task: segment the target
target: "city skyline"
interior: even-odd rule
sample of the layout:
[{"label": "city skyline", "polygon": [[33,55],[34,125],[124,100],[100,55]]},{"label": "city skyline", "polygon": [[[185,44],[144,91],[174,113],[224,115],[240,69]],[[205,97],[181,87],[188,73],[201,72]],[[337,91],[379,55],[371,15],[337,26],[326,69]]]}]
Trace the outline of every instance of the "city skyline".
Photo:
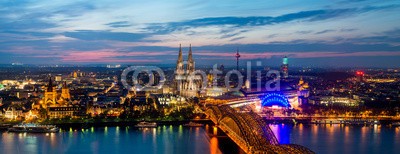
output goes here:
[{"label": "city skyline", "polygon": [[216,63],[234,66],[236,49],[240,49],[241,61],[261,61],[267,65],[280,66],[282,56],[288,56],[292,66],[329,67],[399,67],[400,49],[399,42],[400,34],[399,11],[400,3],[395,1],[385,1],[354,0],[350,1],[321,1],[317,2],[297,1],[286,2],[256,1],[252,3],[227,1],[189,2],[150,2],[140,1],[134,2],[108,2],[58,1],[54,2],[42,1],[6,1],[0,2],[0,26],[0,55],[3,59],[0,63],[5,64],[16,62],[28,64],[175,64],[180,44],[182,44],[184,57],[188,56],[189,44],[192,44],[193,56],[197,61],[196,65],[203,65]]}]

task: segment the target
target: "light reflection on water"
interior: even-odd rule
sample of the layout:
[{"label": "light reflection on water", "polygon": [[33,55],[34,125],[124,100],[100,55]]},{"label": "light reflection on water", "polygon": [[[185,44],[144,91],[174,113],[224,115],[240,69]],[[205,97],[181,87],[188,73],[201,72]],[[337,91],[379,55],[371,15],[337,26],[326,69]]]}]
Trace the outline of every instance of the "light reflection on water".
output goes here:
[{"label": "light reflection on water", "polygon": [[318,153],[330,153],[334,154],[339,153],[397,153],[400,151],[400,127],[388,127],[379,125],[367,126],[343,125],[336,124],[316,125],[307,125],[299,124],[295,126],[291,125],[277,125],[270,125],[270,127],[278,138],[279,142],[284,144],[291,143],[305,146]]},{"label": "light reflection on water", "polygon": [[210,142],[210,139],[203,128],[188,128],[181,126],[161,126],[157,128],[146,128],[142,129],[117,127],[103,127],[84,129],[80,129],[69,128],[58,133],[39,134],[21,133],[15,133],[1,132],[0,147],[0,153],[130,153],[134,152],[149,153],[192,153],[197,154],[209,153],[212,151],[219,151],[218,146],[218,142]]},{"label": "light reflection on water", "polygon": [[[203,128],[189,128],[181,126],[171,126],[169,125],[156,128],[150,128],[140,129],[125,127],[103,127],[84,129],[77,129],[69,128],[58,133],[42,134],[14,133],[0,132],[0,153],[124,153],[141,152],[153,154],[160,153],[197,153],[201,154],[206,153],[221,153],[221,147],[228,151],[232,149],[230,144],[225,144],[230,140],[225,137],[221,137],[215,128],[207,125]],[[292,143],[302,145],[309,148],[318,153],[397,153],[400,149],[400,127],[387,127],[378,125],[368,126],[330,125],[309,125],[299,124],[295,126],[291,125],[272,125],[270,126],[280,142],[285,144]]]}]

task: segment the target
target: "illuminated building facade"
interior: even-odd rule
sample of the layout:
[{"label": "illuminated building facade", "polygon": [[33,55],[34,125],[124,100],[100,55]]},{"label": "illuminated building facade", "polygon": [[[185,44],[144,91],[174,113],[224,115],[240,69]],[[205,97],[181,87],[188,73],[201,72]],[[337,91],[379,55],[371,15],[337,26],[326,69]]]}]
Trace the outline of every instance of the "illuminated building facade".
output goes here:
[{"label": "illuminated building facade", "polygon": [[310,96],[309,88],[309,84],[303,80],[303,77],[301,77],[297,86],[298,92],[297,90],[297,94],[299,98],[299,104],[303,104],[307,102],[308,101],[308,97]]},{"label": "illuminated building facade", "polygon": [[363,71],[356,71],[356,77],[358,82],[363,82],[364,80],[364,75],[365,75]]},{"label": "illuminated building facade", "polygon": [[75,116],[82,114],[86,114],[82,111],[81,107],[49,107],[48,110],[48,114],[49,118],[55,118],[72,117],[77,117]]},{"label": "illuminated building facade", "polygon": [[56,83],[57,82],[61,82],[62,80],[62,76],[60,75],[56,75],[55,78]]},{"label": "illuminated building facade", "polygon": [[360,100],[350,98],[346,97],[342,97],[328,96],[317,96],[319,97],[314,97],[310,98],[310,99],[309,103],[312,104],[316,105],[333,106],[337,106],[354,107],[358,107],[360,104]]},{"label": "illuminated building facade", "polygon": [[186,63],[186,70],[184,67],[184,63],[182,54],[182,50],[181,46],[180,46],[178,58],[176,66],[174,82],[175,87],[176,91],[175,90],[176,94],[186,97],[195,97],[200,95],[200,93],[202,86],[202,79],[201,75],[196,75],[195,72],[195,64],[192,53],[192,50],[191,45],[189,50],[188,59]]}]

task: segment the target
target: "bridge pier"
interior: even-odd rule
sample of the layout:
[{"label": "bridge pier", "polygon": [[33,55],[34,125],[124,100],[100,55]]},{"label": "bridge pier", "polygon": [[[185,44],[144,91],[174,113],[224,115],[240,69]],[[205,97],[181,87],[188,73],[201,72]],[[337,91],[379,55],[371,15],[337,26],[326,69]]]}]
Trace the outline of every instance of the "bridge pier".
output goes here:
[{"label": "bridge pier", "polygon": [[227,135],[217,126],[219,125],[212,125],[206,124],[205,127],[205,129],[207,133],[209,136],[213,136],[217,137],[220,136],[227,137]]}]

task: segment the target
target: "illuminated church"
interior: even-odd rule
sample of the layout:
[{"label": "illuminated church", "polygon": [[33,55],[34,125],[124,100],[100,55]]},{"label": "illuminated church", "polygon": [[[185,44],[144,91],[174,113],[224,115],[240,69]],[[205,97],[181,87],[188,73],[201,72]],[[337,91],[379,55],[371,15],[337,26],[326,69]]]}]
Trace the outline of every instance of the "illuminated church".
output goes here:
[{"label": "illuminated church", "polygon": [[[175,92],[177,94],[186,97],[199,97],[202,86],[202,79],[201,75],[195,74],[195,63],[193,59],[192,51],[191,44],[190,46],[188,56],[188,60],[183,62],[182,49],[180,45],[178,59],[177,61],[174,80]],[[185,66],[186,63],[186,68]]]},{"label": "illuminated church", "polygon": [[70,94],[69,89],[67,86],[66,82],[63,82],[61,93],[58,93],[55,86],[54,86],[51,78],[50,77],[46,90],[45,90],[43,99],[41,103],[42,107],[46,108],[48,107],[52,107],[63,106],[67,105],[70,100]]}]

